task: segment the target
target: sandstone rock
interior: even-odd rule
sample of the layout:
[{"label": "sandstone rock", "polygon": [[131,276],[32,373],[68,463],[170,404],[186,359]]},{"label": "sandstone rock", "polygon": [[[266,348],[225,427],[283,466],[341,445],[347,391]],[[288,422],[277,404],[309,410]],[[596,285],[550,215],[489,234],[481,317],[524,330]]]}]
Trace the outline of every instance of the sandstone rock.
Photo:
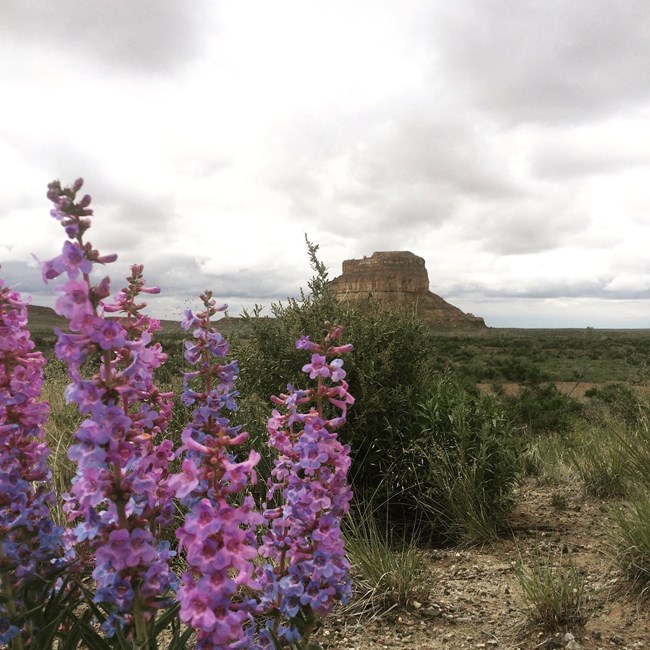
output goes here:
[{"label": "sandstone rock", "polygon": [[424,259],[407,251],[396,251],[392,252],[375,252],[372,256],[344,261],[342,267],[342,275],[332,280],[331,285],[335,295],[341,302],[358,303],[370,297],[389,303],[415,308],[419,317],[432,326],[456,328],[471,327],[486,327],[483,319],[462,311],[429,290],[429,280]]}]

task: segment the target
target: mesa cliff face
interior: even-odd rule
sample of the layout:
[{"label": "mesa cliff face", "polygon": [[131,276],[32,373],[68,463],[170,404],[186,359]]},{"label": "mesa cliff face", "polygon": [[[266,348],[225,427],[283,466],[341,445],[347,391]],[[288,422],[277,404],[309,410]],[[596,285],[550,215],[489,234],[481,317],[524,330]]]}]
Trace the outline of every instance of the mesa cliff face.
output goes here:
[{"label": "mesa cliff face", "polygon": [[370,257],[343,261],[342,275],[331,281],[331,286],[336,297],[343,302],[357,303],[371,297],[388,303],[411,307],[415,306],[419,317],[429,325],[457,328],[466,327],[485,327],[484,319],[463,312],[429,290],[429,280],[424,259],[407,251],[396,251],[392,252],[376,252]]}]

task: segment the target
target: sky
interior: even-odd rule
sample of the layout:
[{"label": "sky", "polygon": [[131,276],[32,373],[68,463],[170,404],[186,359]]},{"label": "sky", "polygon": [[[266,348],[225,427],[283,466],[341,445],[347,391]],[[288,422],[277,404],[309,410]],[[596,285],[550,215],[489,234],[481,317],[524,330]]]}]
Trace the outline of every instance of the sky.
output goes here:
[{"label": "sky", "polygon": [[0,265],[0,278],[39,305],[53,305],[55,287],[43,284],[36,260],[58,255],[66,235],[49,213],[46,184],[57,177],[66,185],[82,176],[96,213],[87,238],[102,254],[118,253],[119,261],[107,268],[118,291],[131,263],[144,263],[147,281],[163,290],[149,301],[151,315],[176,320],[209,287],[232,313],[296,296],[311,276],[304,235],[316,244],[332,278],[340,274],[342,260],[372,255],[374,251],[409,250],[425,259],[432,291],[493,327],[650,328],[650,4],[645,0],[327,0],[104,0],[2,0],[0,7]]}]

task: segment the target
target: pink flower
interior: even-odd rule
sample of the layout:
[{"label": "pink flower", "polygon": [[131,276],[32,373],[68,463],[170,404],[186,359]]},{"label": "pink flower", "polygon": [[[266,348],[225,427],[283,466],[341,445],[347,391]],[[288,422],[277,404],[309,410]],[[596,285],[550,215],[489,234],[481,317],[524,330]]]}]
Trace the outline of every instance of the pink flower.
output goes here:
[{"label": "pink flower", "polygon": [[309,373],[310,378],[314,379],[320,376],[326,378],[330,376],[330,371],[326,361],[326,357],[318,353],[314,353],[311,359],[311,363],[304,365],[302,369],[304,373]]}]

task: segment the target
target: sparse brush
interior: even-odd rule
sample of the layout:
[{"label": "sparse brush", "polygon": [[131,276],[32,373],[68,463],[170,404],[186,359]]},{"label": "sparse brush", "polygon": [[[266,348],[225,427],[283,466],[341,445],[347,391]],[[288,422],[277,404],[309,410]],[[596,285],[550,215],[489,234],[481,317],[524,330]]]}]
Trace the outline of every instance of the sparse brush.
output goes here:
[{"label": "sparse brush", "polygon": [[584,579],[570,557],[550,551],[545,554],[535,553],[532,564],[526,565],[520,556],[516,574],[524,600],[528,606],[528,612],[531,622],[548,630],[556,630],[566,625],[579,624],[584,621],[587,598]]},{"label": "sparse brush", "polygon": [[424,515],[423,522],[431,522],[431,530],[427,532],[439,542],[468,545],[494,542],[498,529],[514,501],[514,489],[520,478],[522,442],[507,419],[500,405],[491,397],[482,395],[465,386],[454,376],[447,374],[433,378],[428,401],[418,404],[419,434],[404,451],[404,461],[393,468],[392,485],[405,484],[405,494]]},{"label": "sparse brush", "polygon": [[621,465],[625,467],[627,494],[631,496],[647,494],[650,490],[650,424],[648,420],[648,408],[638,410],[639,417],[621,433],[617,435],[617,444],[620,456]]},{"label": "sparse brush", "polygon": [[610,539],[614,552],[614,556],[622,571],[631,581],[634,587],[640,591],[644,596],[650,596],[650,493],[632,498],[628,505],[615,512],[614,518],[617,525],[610,535]]},{"label": "sparse brush", "polygon": [[344,526],[347,555],[352,567],[355,595],[347,610],[352,614],[378,616],[397,607],[403,607],[417,598],[421,590],[421,561],[417,547],[417,538],[397,537],[387,523],[384,529],[380,527],[374,514],[361,507],[357,507],[347,519]]},{"label": "sparse brush", "polygon": [[572,437],[573,443],[568,454],[568,461],[580,478],[587,494],[599,498],[619,498],[625,496],[627,492],[629,470],[624,450],[633,434],[623,421],[609,418],[593,424],[587,420],[575,428]]},{"label": "sparse brush", "polygon": [[550,434],[538,436],[529,442],[524,458],[524,467],[527,474],[536,478],[540,484],[557,484],[567,481],[571,476],[571,471],[568,462],[568,450],[571,442],[564,436]]}]

